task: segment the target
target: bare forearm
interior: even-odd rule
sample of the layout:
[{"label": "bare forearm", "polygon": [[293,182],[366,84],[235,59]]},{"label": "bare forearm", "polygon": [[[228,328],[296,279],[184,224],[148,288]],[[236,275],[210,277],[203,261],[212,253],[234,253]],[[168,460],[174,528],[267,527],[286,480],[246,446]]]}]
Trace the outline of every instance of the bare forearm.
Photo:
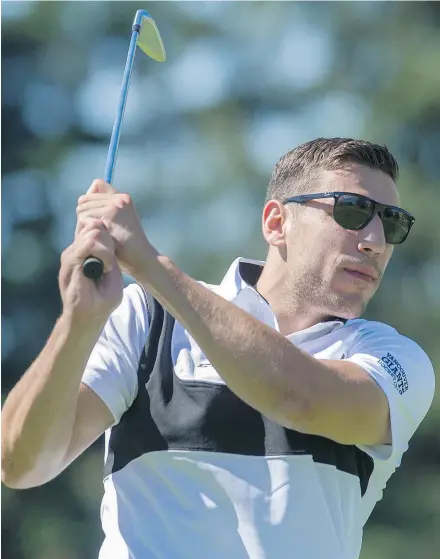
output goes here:
[{"label": "bare forearm", "polygon": [[66,452],[72,435],[80,381],[87,361],[100,333],[100,327],[91,327],[80,329],[74,329],[68,317],[60,317],[44,349],[8,396],[2,411],[2,479],[8,485],[25,484],[33,485],[33,478],[50,479],[58,470],[58,465]]},{"label": "bare forearm", "polygon": [[[155,268],[155,272],[149,271],[148,280],[141,280],[144,285],[194,337],[214,367],[225,381],[231,390],[250,405],[272,419],[289,427],[298,417],[303,417],[308,407],[309,395],[309,385],[306,381],[306,372],[312,363],[313,358],[301,352],[280,334],[228,301],[213,293],[178,269],[174,264],[164,257],[159,257],[159,264]],[[292,363],[297,363],[298,374],[295,379],[291,377]]]}]

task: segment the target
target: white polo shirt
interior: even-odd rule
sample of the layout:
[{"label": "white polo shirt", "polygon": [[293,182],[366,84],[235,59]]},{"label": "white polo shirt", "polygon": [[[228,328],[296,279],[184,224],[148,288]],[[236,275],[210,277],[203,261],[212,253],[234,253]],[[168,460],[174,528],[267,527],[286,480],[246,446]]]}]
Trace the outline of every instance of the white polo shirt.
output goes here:
[{"label": "white polo shirt", "polygon": [[[101,514],[105,539],[99,555],[100,559],[292,559],[357,559],[360,553],[363,526],[408,447],[408,442],[431,406],[434,390],[434,373],[429,358],[419,346],[386,324],[359,319],[326,321],[286,337],[294,344],[318,359],[346,359],[361,365],[375,380],[389,398],[393,445],[371,447],[343,445],[322,437],[307,435],[277,425],[236,397],[223,382],[220,371],[215,371],[191,335],[137,284],[126,287],[122,303],[111,316],[89,360],[82,380],[105,401],[116,421],[106,434],[104,493]],[[277,320],[266,301],[254,290],[248,277],[257,277],[263,263],[239,258],[231,266],[220,286],[206,286],[277,330]]]}]

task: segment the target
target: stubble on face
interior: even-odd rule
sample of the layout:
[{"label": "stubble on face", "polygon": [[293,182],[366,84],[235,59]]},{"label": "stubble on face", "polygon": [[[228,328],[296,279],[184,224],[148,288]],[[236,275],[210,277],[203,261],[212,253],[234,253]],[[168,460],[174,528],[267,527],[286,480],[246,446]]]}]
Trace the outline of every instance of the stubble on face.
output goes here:
[{"label": "stubble on face", "polygon": [[353,290],[349,293],[340,291],[334,284],[335,275],[339,266],[338,260],[335,255],[340,254],[340,247],[329,238],[324,242],[315,242],[309,237],[302,242],[299,234],[294,242],[297,248],[290,253],[288,266],[289,270],[288,279],[284,287],[285,293],[284,301],[290,301],[290,308],[288,312],[305,315],[310,314],[316,316],[316,322],[332,317],[337,317],[346,319],[360,317],[365,311],[373,293],[367,298],[357,290]]},{"label": "stubble on face", "polygon": [[[288,283],[295,286],[294,292],[291,296],[291,308],[320,315],[321,320],[327,317],[356,318],[364,313],[380,282],[380,278],[370,286],[362,285],[356,281],[342,283],[343,266],[348,263],[366,263],[372,260],[372,256],[361,252],[358,247],[358,233],[345,230],[336,223],[331,216],[333,203],[331,199],[317,201],[306,206],[297,206],[292,214],[292,226],[289,232],[287,256]],[[395,184],[389,176],[380,171],[357,164],[350,164],[340,169],[322,172],[317,188],[313,188],[311,192],[343,191],[360,193],[382,202],[398,206],[399,201]],[[384,254],[376,255],[374,265],[382,276],[393,249],[387,247]]]}]

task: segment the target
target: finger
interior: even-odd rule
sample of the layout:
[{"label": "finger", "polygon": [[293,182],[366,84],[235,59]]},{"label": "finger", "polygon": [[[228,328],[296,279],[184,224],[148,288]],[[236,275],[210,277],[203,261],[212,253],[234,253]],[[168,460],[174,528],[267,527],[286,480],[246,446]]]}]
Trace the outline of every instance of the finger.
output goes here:
[{"label": "finger", "polygon": [[102,222],[98,219],[92,217],[88,217],[84,215],[79,218],[77,222],[75,233],[75,239],[82,234],[94,229],[100,229],[101,227],[105,227]]},{"label": "finger", "polygon": [[93,208],[81,210],[80,209],[77,211],[77,215],[78,221],[83,220],[86,222],[90,220],[99,221],[103,222],[104,218],[108,212],[108,207],[96,207],[98,208]]},{"label": "finger", "polygon": [[117,192],[110,184],[101,179],[95,179],[92,183],[90,187],[87,192],[87,194],[97,193],[108,194],[113,194]]},{"label": "finger", "polygon": [[114,247],[114,241],[109,231],[106,226],[102,221],[91,218],[90,220],[85,220],[84,225],[81,230],[78,236],[79,239],[89,237],[93,232],[96,236],[96,239],[103,244],[113,249]]},{"label": "finger", "polygon": [[95,238],[95,240],[114,252],[115,248],[115,242],[105,225],[101,221],[94,219],[84,219],[80,224],[78,228],[79,230],[78,235],[77,235],[73,244],[80,243],[83,241],[81,240],[91,237]]},{"label": "finger", "polygon": [[77,208],[78,209],[84,210],[90,208],[102,207],[103,208],[107,207],[111,205],[115,205],[116,204],[112,203],[112,199],[105,197],[101,199],[95,199],[91,197],[87,199],[84,199],[80,202],[78,203]]},{"label": "finger", "polygon": [[82,266],[85,259],[91,256],[99,259],[103,262],[104,268],[104,274],[112,270],[115,259],[114,243],[111,237],[106,238],[102,231],[94,229],[84,234],[75,241],[71,255],[77,265]]},{"label": "finger", "polygon": [[91,211],[95,216],[99,209],[102,215],[107,210],[109,210],[110,205],[108,199],[104,200],[92,200],[86,201],[81,203],[77,205],[76,212],[77,216],[85,216],[92,215]]},{"label": "finger", "polygon": [[81,195],[78,199],[77,204],[78,205],[80,205],[84,203],[88,202],[92,200],[94,201],[99,200],[103,201],[111,199],[114,195],[114,194],[91,193],[90,193],[89,193]]},{"label": "finger", "polygon": [[121,206],[131,204],[132,202],[130,195],[125,193],[109,193],[105,194],[101,193],[88,193],[79,197],[77,202],[77,206],[81,206],[88,203],[112,203],[115,205]]},{"label": "finger", "polygon": [[76,211],[77,216],[86,216],[88,211],[97,209],[101,207],[102,213],[111,206],[111,198],[109,195],[95,194],[90,195],[85,195],[80,197],[77,204]]}]

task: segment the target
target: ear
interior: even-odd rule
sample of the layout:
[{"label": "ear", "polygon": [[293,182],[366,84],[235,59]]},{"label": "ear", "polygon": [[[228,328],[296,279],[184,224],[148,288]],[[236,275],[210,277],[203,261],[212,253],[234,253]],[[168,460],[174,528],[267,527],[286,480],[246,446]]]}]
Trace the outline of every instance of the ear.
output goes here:
[{"label": "ear", "polygon": [[287,216],[285,207],[277,200],[271,200],[264,206],[262,217],[262,230],[264,238],[269,245],[279,247],[285,245],[286,229],[286,220]]},{"label": "ear", "polygon": [[110,184],[101,179],[95,179],[91,185],[87,192],[87,194],[99,193],[106,194],[113,194],[117,192]]}]

